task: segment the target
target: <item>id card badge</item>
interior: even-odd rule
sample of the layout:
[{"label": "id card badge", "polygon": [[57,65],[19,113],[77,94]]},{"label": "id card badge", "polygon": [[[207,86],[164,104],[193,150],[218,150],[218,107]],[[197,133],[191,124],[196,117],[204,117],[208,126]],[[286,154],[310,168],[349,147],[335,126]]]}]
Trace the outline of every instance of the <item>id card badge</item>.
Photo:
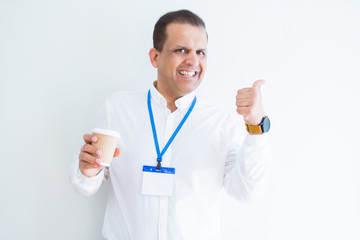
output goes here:
[{"label": "id card badge", "polygon": [[173,168],[161,167],[161,170],[157,170],[156,166],[148,166],[144,165],[143,168],[143,172],[142,193],[143,195],[162,196],[172,196],[173,192],[173,188],[175,176],[175,168]]}]

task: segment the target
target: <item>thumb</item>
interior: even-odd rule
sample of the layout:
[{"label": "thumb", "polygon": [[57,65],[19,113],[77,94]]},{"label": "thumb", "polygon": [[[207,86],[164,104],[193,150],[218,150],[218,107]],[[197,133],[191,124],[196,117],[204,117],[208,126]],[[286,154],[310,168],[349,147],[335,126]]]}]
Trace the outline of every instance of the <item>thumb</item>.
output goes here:
[{"label": "thumb", "polygon": [[254,82],[252,86],[254,88],[260,87],[267,82],[264,80],[258,80]]}]

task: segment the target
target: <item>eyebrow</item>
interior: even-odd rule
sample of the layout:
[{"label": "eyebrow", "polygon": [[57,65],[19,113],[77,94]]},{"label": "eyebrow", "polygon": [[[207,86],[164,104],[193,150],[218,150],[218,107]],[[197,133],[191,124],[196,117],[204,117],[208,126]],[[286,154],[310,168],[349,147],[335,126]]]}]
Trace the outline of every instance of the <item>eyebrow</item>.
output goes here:
[{"label": "eyebrow", "polygon": [[[178,45],[175,47],[173,48],[176,49],[189,49],[189,48],[184,46]],[[205,48],[199,48],[201,49],[196,49],[196,51],[202,51],[206,52],[208,50]]]}]

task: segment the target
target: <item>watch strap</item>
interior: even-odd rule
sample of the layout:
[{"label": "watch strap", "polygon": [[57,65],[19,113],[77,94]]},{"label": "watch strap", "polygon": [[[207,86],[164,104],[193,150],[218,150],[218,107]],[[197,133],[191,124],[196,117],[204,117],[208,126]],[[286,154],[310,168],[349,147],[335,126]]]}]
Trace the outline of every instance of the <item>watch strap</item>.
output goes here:
[{"label": "watch strap", "polygon": [[263,132],[261,125],[250,125],[246,124],[247,131],[250,133],[257,134],[262,134]]},{"label": "watch strap", "polygon": [[246,124],[246,128],[249,133],[254,134],[262,134],[268,132],[270,128],[270,121],[268,117],[266,116],[265,115],[260,123],[261,124],[256,125],[252,125]]}]

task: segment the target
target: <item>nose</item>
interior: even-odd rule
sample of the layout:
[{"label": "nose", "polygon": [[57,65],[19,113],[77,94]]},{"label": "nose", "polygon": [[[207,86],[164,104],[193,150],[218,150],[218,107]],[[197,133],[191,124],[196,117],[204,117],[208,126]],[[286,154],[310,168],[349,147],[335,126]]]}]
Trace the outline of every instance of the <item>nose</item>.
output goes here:
[{"label": "nose", "polygon": [[187,55],[185,61],[186,64],[192,66],[198,66],[199,64],[199,58],[195,51],[190,51]]}]

